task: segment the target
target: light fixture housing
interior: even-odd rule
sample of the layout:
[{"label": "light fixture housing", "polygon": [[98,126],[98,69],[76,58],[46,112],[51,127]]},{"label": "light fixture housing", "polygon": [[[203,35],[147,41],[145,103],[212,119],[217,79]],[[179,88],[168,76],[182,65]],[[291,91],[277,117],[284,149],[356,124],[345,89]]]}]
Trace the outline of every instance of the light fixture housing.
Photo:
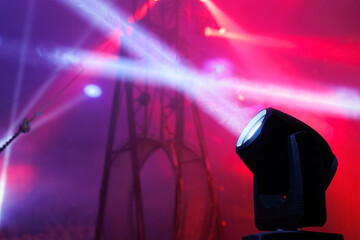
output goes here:
[{"label": "light fixture housing", "polygon": [[241,159],[254,175],[254,198],[255,224],[258,229],[268,231],[280,229],[288,229],[293,230],[308,226],[322,226],[326,220],[325,191],[333,178],[338,165],[337,160],[324,138],[313,129],[294,117],[272,108],[268,108],[259,112],[249,123],[241,134],[236,144],[236,152]]}]

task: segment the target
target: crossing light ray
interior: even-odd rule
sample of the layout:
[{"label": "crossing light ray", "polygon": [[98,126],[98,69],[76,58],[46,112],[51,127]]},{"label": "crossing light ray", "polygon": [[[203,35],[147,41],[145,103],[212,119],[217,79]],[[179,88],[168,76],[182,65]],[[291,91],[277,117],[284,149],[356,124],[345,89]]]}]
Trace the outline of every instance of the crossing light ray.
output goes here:
[{"label": "crossing light ray", "polygon": [[[106,57],[93,60],[87,74],[93,74],[112,79],[115,74],[119,72],[125,76],[127,80],[132,81],[143,76],[148,76],[153,84],[158,84],[178,89],[190,95],[196,94],[197,98],[201,99],[202,95],[198,93],[207,89],[221,96],[221,99],[227,98],[228,95],[237,96],[240,94],[247,99],[258,102],[273,104],[285,104],[288,106],[289,101],[294,106],[310,111],[333,115],[339,115],[344,117],[357,118],[360,114],[360,97],[358,92],[352,89],[330,87],[317,90],[313,90],[302,88],[255,81],[251,81],[241,78],[226,78],[218,79],[212,75],[203,73],[193,68],[181,65],[168,65],[147,60],[139,61],[124,59],[113,60],[115,57]],[[86,58],[85,52],[78,58],[70,52],[65,51],[61,54],[54,55],[65,60],[70,59],[76,63],[80,63],[82,58]],[[235,101],[229,106],[239,105]],[[53,61],[63,61],[61,59]],[[219,98],[213,98],[214,101]],[[92,52],[87,55],[91,56]],[[220,105],[225,106],[225,104]]]},{"label": "crossing light ray", "polygon": [[[184,92],[192,98],[197,100],[199,106],[210,115],[236,135],[240,132],[249,113],[249,108],[239,107],[237,95],[242,94],[245,99],[250,99],[260,102],[274,102],[280,104],[284,99],[311,111],[318,111],[319,109],[330,114],[343,114],[343,116],[359,116],[360,111],[355,104],[350,104],[351,101],[359,102],[359,95],[354,91],[347,100],[344,93],[330,90],[326,96],[318,92],[304,91],[295,90],[287,86],[265,85],[243,79],[217,79],[212,76],[206,75],[191,67],[181,63],[178,59],[178,54],[135,23],[131,25],[134,29],[131,35],[125,36],[122,30],[129,26],[128,17],[119,10],[105,2],[96,1],[63,0],[63,2],[91,22],[105,34],[116,31],[124,36],[120,39],[124,47],[133,50],[140,60],[134,60],[107,55],[98,56],[92,61],[88,70],[84,74],[97,74],[103,76],[112,76],[116,72],[121,72],[130,81],[142,75],[147,76],[156,84],[172,87]],[[91,58],[93,53],[74,49],[60,49],[52,55],[49,51],[41,52],[42,56],[55,63],[59,61],[63,65],[87,63],[86,59]],[[49,119],[53,119],[72,107],[65,107],[50,114]],[[226,35],[232,29],[230,28],[220,34]],[[331,101],[323,101],[323,97],[330,97]],[[337,110],[345,105],[343,112]],[[229,93],[233,93],[234,98],[229,98]],[[148,42],[146,50],[143,46],[145,42]],[[241,115],[245,119],[238,119]]]},{"label": "crossing light ray", "polygon": [[[172,50],[138,24],[135,23],[131,24],[128,21],[128,16],[120,9],[107,2],[96,0],[90,1],[92,2],[81,0],[62,0],[63,3],[90,22],[105,34],[107,34],[114,31],[119,33],[123,36],[121,40],[125,47],[134,51],[137,55],[155,60],[159,62],[164,61],[172,65],[178,63],[177,57],[177,53]],[[131,36],[126,36],[124,33],[128,27],[132,27],[133,29]]]},{"label": "crossing light ray", "polygon": [[49,112],[43,117],[41,118],[32,125],[32,131],[34,131],[38,129],[52,121],[57,119],[65,114],[86,100],[86,95],[85,97],[82,93],[76,97],[68,101],[57,107],[53,110]]},{"label": "crossing light ray", "polygon": [[[24,74],[25,64],[25,59],[28,47],[29,38],[30,36],[30,32],[32,24],[35,1],[33,0],[28,1],[25,23],[23,31],[23,35],[22,42],[20,50],[20,56],[18,65],[13,99],[15,100],[19,98],[20,93]],[[7,177],[7,171],[10,160],[11,152],[11,147],[9,147],[5,152],[2,166],[1,170],[0,183],[0,223],[1,225],[2,211],[5,194],[5,190]],[[10,115],[10,124],[15,120],[18,109],[18,103],[16,100],[12,107]],[[9,130],[9,136],[11,133]]]}]

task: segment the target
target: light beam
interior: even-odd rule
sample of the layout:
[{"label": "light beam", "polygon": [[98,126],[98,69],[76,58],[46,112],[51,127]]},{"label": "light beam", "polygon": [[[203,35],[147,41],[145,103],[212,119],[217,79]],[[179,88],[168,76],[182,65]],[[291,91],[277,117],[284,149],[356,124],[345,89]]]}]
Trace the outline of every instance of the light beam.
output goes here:
[{"label": "light beam", "polygon": [[33,123],[31,127],[31,131],[35,131],[51,121],[57,119],[64,114],[80,104],[86,100],[85,94],[81,94],[76,97],[75,98],[68,101],[57,107],[53,110],[49,112],[37,121]]},{"label": "light beam", "polygon": [[[14,103],[11,110],[10,117],[10,125],[14,122],[16,114],[18,110],[18,102],[16,101],[19,97],[21,89],[24,74],[25,66],[25,59],[27,51],[30,34],[32,23],[35,4],[35,0],[30,0],[27,6],[27,10],[25,20],[25,25],[23,31],[23,37],[20,52],[19,61],[15,83],[14,95],[13,97]],[[3,163],[1,171],[0,184],[0,225],[2,220],[2,211],[5,194],[6,183],[7,177],[7,172],[8,166],[10,162],[11,150],[11,146],[7,146],[9,147],[5,151],[4,156]],[[9,130],[8,135],[12,134]]]},{"label": "light beam", "polygon": [[[220,78],[215,74],[204,74],[194,69],[180,65],[175,66],[153,63],[150,61],[138,61],[126,59],[113,60],[114,57],[106,58],[100,57],[93,61],[85,74],[100,76],[105,79],[114,79],[113,76],[119,71],[129,81],[133,81],[147,75],[152,83],[175,88],[197,98],[201,102],[203,98],[207,98],[207,102],[212,106],[220,106],[224,109],[224,104],[227,104],[233,107],[239,105],[234,96],[242,96],[237,98],[242,101],[247,100],[267,104],[276,104],[288,107],[290,102],[292,106],[312,112],[320,112],[324,114],[331,115],[354,118],[360,117],[360,105],[359,94],[355,90],[326,87],[317,90],[313,87],[303,88],[281,85],[266,82],[252,81],[240,78]],[[92,57],[93,53],[82,52],[81,58],[78,54],[73,56],[73,50],[54,55],[60,60],[52,59],[55,61],[62,61],[61,58],[70,59],[76,63],[80,63],[82,58],[86,58],[86,54]],[[229,95],[231,98],[227,102],[219,104],[220,99],[229,99]],[[219,108],[211,107],[212,111]],[[216,92],[216,94],[210,94],[210,92]],[[231,108],[226,111],[233,111]],[[205,92],[204,93],[204,89],[209,89]],[[212,97],[212,103],[209,102]],[[221,122],[227,122],[222,119]],[[232,118],[236,118],[234,114]]]}]

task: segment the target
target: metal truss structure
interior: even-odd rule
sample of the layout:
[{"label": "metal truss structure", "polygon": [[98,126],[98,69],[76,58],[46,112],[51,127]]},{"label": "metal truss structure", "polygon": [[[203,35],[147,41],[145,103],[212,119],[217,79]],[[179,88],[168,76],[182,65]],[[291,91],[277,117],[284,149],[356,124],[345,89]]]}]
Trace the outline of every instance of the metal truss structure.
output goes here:
[{"label": "metal truss structure", "polygon": [[[180,92],[172,89],[150,84],[146,76],[139,76],[139,81],[130,80],[120,75],[115,86],[102,183],[100,194],[95,240],[106,239],[158,239],[160,235],[167,239],[224,239],[223,228],[219,214],[219,210],[216,189],[208,160],[205,141],[200,118],[196,105]],[[187,1],[173,0],[162,0],[158,3],[157,10],[149,11],[142,23],[149,29],[181,53],[185,52],[184,36],[181,32],[182,16]],[[145,208],[150,204],[144,204],[144,184],[150,184],[143,181],[142,172],[146,165],[150,163],[151,169],[159,169],[159,161],[153,160],[154,156],[162,159],[162,164],[170,166],[171,172],[169,179],[171,186],[165,194],[170,202],[164,203],[172,212],[161,218]],[[148,228],[149,224],[157,226],[166,225],[169,232],[156,235],[154,227]],[[134,0],[135,10],[150,2],[142,0]],[[129,57],[130,53],[125,53],[127,49],[122,49],[119,57]],[[151,221],[155,218],[164,220],[164,223],[155,223]],[[155,199],[156,204],[162,204],[159,200],[148,194]]]}]

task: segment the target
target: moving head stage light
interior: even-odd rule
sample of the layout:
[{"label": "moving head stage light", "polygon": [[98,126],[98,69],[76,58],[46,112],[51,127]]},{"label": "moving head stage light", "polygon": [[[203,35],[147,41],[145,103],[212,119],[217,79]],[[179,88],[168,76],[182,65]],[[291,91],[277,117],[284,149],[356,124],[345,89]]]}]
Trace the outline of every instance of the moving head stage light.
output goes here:
[{"label": "moving head stage light", "polygon": [[314,226],[322,226],[326,221],[326,214],[325,191],[333,178],[337,168],[337,160],[324,138],[309,126],[291,116],[272,108],[268,108],[261,111],[250,121],[241,134],[236,144],[236,151],[241,159],[254,175],[254,200],[255,224],[258,229],[264,231],[275,231],[245,236],[243,240],[262,239],[334,239],[338,240],[343,239],[342,235],[336,234],[299,231],[301,227]]}]

